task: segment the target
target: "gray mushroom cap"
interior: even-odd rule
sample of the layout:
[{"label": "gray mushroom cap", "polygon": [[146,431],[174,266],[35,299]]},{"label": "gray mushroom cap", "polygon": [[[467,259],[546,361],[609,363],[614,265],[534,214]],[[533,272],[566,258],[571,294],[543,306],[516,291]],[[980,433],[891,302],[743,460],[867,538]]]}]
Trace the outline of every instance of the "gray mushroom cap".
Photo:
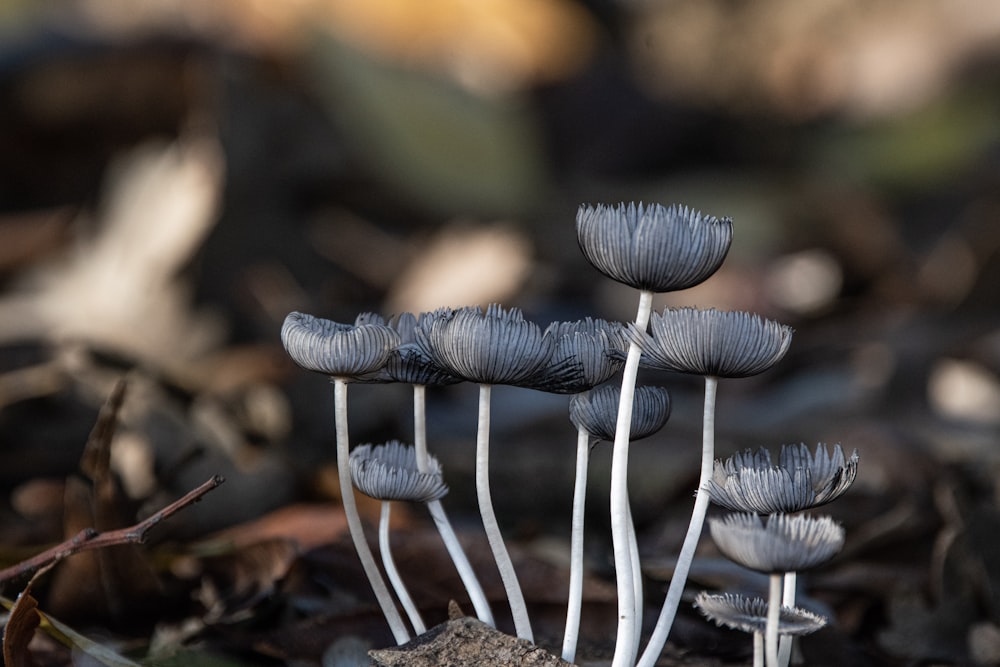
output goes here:
[{"label": "gray mushroom cap", "polygon": [[[766,628],[768,607],[768,603],[765,599],[757,597],[752,598],[734,594],[712,594],[703,591],[697,595],[694,605],[702,614],[719,625],[749,633],[764,633]],[[779,620],[779,635],[806,635],[823,628],[827,623],[827,618],[801,608],[781,606]]]},{"label": "gray mushroom cap", "polygon": [[302,368],[335,377],[354,379],[382,368],[399,342],[399,336],[386,326],[374,324],[348,325],[298,312],[293,312],[286,316],[281,332],[282,343],[290,357]]},{"label": "gray mushroom cap", "polygon": [[389,356],[384,367],[373,373],[360,379],[364,382],[399,382],[417,385],[434,386],[454,384],[463,380],[451,374],[437,364],[415,344],[416,329],[421,326],[426,326],[431,319],[448,316],[451,309],[441,309],[433,312],[422,313],[418,316],[408,312],[400,313],[387,321],[379,315],[371,313],[363,313],[358,316],[356,323],[381,324],[387,326],[398,334],[400,342]]},{"label": "gray mushroom cap", "polygon": [[[615,439],[620,391],[620,387],[613,385],[606,385],[575,396],[570,399],[570,418],[573,424],[589,433],[594,438],[610,442]],[[648,437],[661,429],[669,419],[671,406],[669,394],[666,388],[654,386],[641,386],[636,388],[633,400],[633,413],[629,439],[633,441]]]},{"label": "gray mushroom cap", "polygon": [[650,334],[639,330],[632,324],[627,331],[629,338],[642,349],[640,365],[649,368],[699,375],[730,378],[747,377],[763,372],[782,359],[789,348],[793,331],[789,327],[748,312],[687,308],[666,308],[660,313],[652,312],[650,320]]},{"label": "gray mushroom cap", "polygon": [[578,243],[587,261],[608,277],[641,290],[664,292],[685,289],[701,283],[717,270],[727,255],[732,239],[732,223],[730,219],[706,215],[684,206],[651,204],[622,204],[616,206],[582,205],[578,210],[576,221]]},{"label": "gray mushroom cap", "polygon": [[575,394],[586,391],[608,380],[622,368],[624,362],[622,352],[627,346],[621,324],[598,319],[586,318],[578,321],[554,322],[545,329],[544,336],[555,340],[554,349],[548,361],[531,376],[522,382],[522,386],[552,393],[565,394]]},{"label": "gray mushroom cap", "polygon": [[843,546],[845,536],[843,527],[828,517],[789,516],[780,514],[772,515],[765,521],[755,514],[740,513],[709,519],[710,533],[718,549],[729,559],[752,570],[768,573],[780,573],[806,570],[821,564],[833,557]]},{"label": "gray mushroom cap", "polygon": [[468,307],[442,313],[418,327],[415,332],[415,343],[419,351],[448,372],[467,381],[485,384],[500,384],[517,385],[527,380],[549,360],[555,349],[555,340],[546,336],[539,326],[524,319],[521,311],[515,308],[507,310],[493,303],[484,313],[479,307]]},{"label": "gray mushroom cap", "polygon": [[443,479],[440,463],[431,455],[429,462],[430,472],[421,473],[417,467],[415,447],[393,440],[383,444],[377,445],[367,444],[356,447],[350,454],[350,470],[352,481],[357,489],[366,495],[381,500],[393,500],[419,502],[428,502],[442,498],[449,490]]},{"label": "gray mushroom cap", "polygon": [[790,513],[819,506],[834,500],[846,492],[856,479],[859,457],[856,449],[848,459],[838,443],[831,453],[824,444],[820,443],[813,454],[805,444],[782,446],[777,466],[773,464],[769,451],[762,447],[755,451],[749,449],[735,454],[724,462],[716,460],[713,476],[708,482],[708,488],[713,502],[729,510],[740,512],[753,512],[759,514]]}]

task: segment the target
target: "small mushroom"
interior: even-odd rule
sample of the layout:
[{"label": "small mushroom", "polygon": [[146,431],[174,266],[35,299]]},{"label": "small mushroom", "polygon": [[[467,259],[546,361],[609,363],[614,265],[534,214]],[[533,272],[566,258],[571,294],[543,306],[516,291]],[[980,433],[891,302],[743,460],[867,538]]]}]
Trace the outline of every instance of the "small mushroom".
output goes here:
[{"label": "small mushroom", "polygon": [[448,487],[443,481],[440,464],[435,459],[431,460],[431,472],[422,472],[417,468],[415,448],[394,440],[381,445],[366,444],[357,447],[350,453],[350,474],[354,486],[364,494],[381,501],[379,528],[379,542],[382,561],[387,575],[417,634],[421,634],[426,631],[426,627],[401,578],[392,556],[389,540],[389,526],[391,501],[405,501],[427,503],[438,500],[448,493]]},{"label": "small mushroom", "polygon": [[844,528],[828,517],[791,516],[780,514],[772,515],[765,521],[755,514],[742,513],[709,520],[710,533],[718,548],[726,557],[743,566],[770,575],[767,625],[765,635],[765,648],[768,667],[776,667],[782,662],[779,658],[779,617],[783,599],[783,574],[790,572],[796,572],[818,566],[831,558],[844,546]]},{"label": "small mushroom", "polygon": [[[618,386],[606,385],[574,396],[570,400],[570,419],[578,431],[577,462],[571,537],[571,575],[566,630],[563,647],[563,659],[571,663],[575,656],[582,590],[583,538],[586,479],[591,439],[613,441],[615,437],[620,391]],[[668,392],[664,387],[640,386],[635,389],[630,434],[630,442],[647,437],[660,430],[668,420],[671,406]],[[637,604],[635,629],[641,629],[642,583],[637,543],[630,503],[627,514],[633,581]]]},{"label": "small mushroom", "polygon": [[[768,614],[768,602],[762,598],[756,597],[751,598],[733,594],[711,594],[703,591],[696,597],[694,605],[703,615],[717,624],[752,634],[754,638],[754,658],[753,667],[764,667],[764,643]],[[828,624],[826,618],[800,608],[784,606],[779,611],[779,632],[782,636],[811,634]]]},{"label": "small mushroom", "polygon": [[790,513],[812,508],[831,502],[846,492],[856,479],[859,457],[856,449],[850,457],[846,457],[840,445],[835,445],[831,453],[824,444],[819,443],[813,455],[805,444],[782,446],[777,465],[773,463],[769,451],[762,447],[755,451],[749,449],[735,454],[725,461],[715,461],[713,476],[708,482],[712,502],[732,511],[761,514]]}]

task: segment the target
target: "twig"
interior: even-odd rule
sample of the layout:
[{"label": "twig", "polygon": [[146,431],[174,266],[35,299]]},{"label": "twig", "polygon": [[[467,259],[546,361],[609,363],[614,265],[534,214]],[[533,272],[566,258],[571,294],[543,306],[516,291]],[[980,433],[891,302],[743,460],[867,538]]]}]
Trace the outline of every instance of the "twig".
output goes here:
[{"label": "twig", "polygon": [[125,544],[140,544],[145,542],[147,534],[152,528],[184,508],[198,501],[207,493],[220,485],[225,481],[222,476],[216,475],[210,479],[172,503],[138,523],[124,528],[101,532],[91,528],[84,529],[69,539],[35,556],[0,571],[0,584],[32,573],[40,568],[57,562],[69,556],[83,551]]}]

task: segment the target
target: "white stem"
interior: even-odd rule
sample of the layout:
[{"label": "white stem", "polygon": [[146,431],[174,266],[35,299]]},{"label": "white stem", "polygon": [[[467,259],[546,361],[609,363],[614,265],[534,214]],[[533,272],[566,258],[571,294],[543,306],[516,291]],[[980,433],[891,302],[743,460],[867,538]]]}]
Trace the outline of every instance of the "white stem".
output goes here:
[{"label": "white stem", "polygon": [[[635,605],[636,601],[635,581],[633,577],[631,542],[629,538],[629,514],[627,480],[628,458],[633,402],[641,349],[634,343],[630,343],[623,374],[612,455],[610,498],[610,516],[618,598],[618,627],[612,667],[633,667],[637,650],[635,643],[636,631]],[[643,331],[648,325],[652,304],[652,291],[640,291],[640,301],[634,326]]]},{"label": "white stem", "polygon": [[534,641],[524,597],[509,555],[498,526],[492,503],[489,484],[489,438],[491,385],[480,383],[479,410],[476,457],[476,483],[479,506],[486,534],[509,600],[516,633],[519,638]]},{"label": "white stem", "polygon": [[753,667],[765,667],[764,650],[764,635],[760,632],[753,632]]},{"label": "white stem", "polygon": [[571,530],[571,561],[566,623],[562,651],[562,659],[570,664],[574,661],[577,648],[582,602],[584,527],[585,504],[587,485],[587,475],[589,463],[590,439],[589,433],[584,428],[578,428],[576,465]]},{"label": "white stem", "polygon": [[715,405],[718,379],[709,375],[705,380],[705,393],[703,423],[703,442],[700,478],[694,506],[688,528],[659,618],[637,667],[651,667],[656,663],[670,632],[679,605],[701,533],[710,498],[707,483],[713,473],[714,467],[714,459]]},{"label": "white stem", "polygon": [[783,578],[781,574],[770,574],[770,580],[767,621],[765,633],[765,650],[767,667],[779,667],[778,651],[779,628],[782,594],[782,586]]},{"label": "white stem", "polygon": [[[464,585],[480,621],[494,627],[495,622],[484,591],[465,553],[440,500],[433,500],[426,505]],[[414,414],[414,442],[418,472],[425,473],[430,472],[429,458],[426,440],[426,414],[425,405],[426,387],[422,385],[413,385]]]},{"label": "white stem", "polygon": [[641,638],[644,604],[643,584],[638,545],[631,505],[629,499],[628,512],[628,524],[629,546],[634,595],[635,595],[634,651],[637,655]]},{"label": "white stem", "polygon": [[[797,573],[793,571],[784,573],[784,583],[782,599],[782,606],[794,608],[796,603]],[[787,667],[790,663],[794,639],[793,635],[781,635],[779,642],[779,661],[782,666]]]},{"label": "white stem", "polygon": [[382,500],[379,525],[379,542],[381,558],[386,574],[412,625],[417,635],[426,632],[426,627],[418,610],[407,590],[398,571],[391,553],[389,537],[391,502]]},{"label": "white stem", "polygon": [[410,639],[410,635],[394,603],[391,595],[382,577],[364,534],[362,523],[357,507],[349,466],[349,439],[347,417],[347,383],[342,379],[334,378],[336,441],[338,474],[344,512],[355,548],[377,600],[398,644],[402,644]]}]

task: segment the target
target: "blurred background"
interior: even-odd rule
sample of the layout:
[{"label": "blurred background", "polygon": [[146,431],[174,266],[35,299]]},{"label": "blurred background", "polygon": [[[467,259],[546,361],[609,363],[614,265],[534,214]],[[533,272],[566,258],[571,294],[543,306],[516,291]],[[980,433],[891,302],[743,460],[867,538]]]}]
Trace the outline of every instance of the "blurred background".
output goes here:
[{"label": "blurred background", "polygon": [[[849,528],[846,553],[805,585],[836,623],[816,637],[813,664],[1000,664],[1000,140],[1000,5],[990,0],[912,0],[908,3],[847,1],[619,0],[155,0],[6,0],[0,7],[0,554],[9,563],[75,528],[71,486],[98,410],[121,376],[130,384],[109,457],[127,524],[219,472],[229,481],[205,501],[175,519],[164,540],[194,559],[170,558],[169,580],[186,584],[182,597],[158,579],[156,596],[71,590],[54,576],[41,605],[65,620],[148,637],[152,631],[123,610],[154,599],[156,620],[198,618],[199,631],[255,660],[313,661],[335,638],[356,633],[384,642],[362,584],[303,649],[299,625],[319,612],[302,602],[321,571],[326,587],[347,586],[330,561],[344,535],[336,522],[332,394],[327,380],[293,367],[279,344],[280,323],[292,309],[347,323],[361,311],[391,313],[496,302],[521,308],[538,323],[589,316],[630,321],[636,295],[590,268],[577,248],[573,221],[580,203],[675,202],[734,220],[734,245],[721,271],[698,288],[657,297],[656,304],[751,310],[796,328],[791,352],[777,368],[758,378],[721,383],[718,452],[795,442],[842,444],[861,453],[860,480],[829,512]],[[494,497],[505,533],[517,546],[536,610],[550,608],[555,636],[564,589],[541,590],[550,571],[565,572],[574,441],[564,398],[499,387],[494,396]],[[671,387],[675,410],[664,433],[633,448],[633,498],[653,609],[658,607],[685,527],[697,473],[701,388],[692,378],[649,374],[641,379]],[[475,542],[476,518],[472,480],[476,393],[461,384],[429,395],[431,449],[443,460],[452,491],[445,504]],[[609,447],[593,451],[589,545],[595,656],[615,629],[606,512]],[[362,385],[351,390],[352,440],[408,439],[412,429],[406,388]],[[243,525],[240,546],[276,540],[242,580],[191,546]],[[741,660],[744,640],[720,635],[692,612],[680,620],[675,641],[695,655]],[[428,557],[417,549],[427,518],[403,512],[400,566]],[[694,589],[757,584],[707,566],[692,573]],[[420,594],[436,610],[461,593],[428,584]],[[252,521],[289,511],[276,534]],[[248,616],[260,623],[244,636],[229,625]],[[259,612],[262,599],[284,610],[278,618]]]}]

